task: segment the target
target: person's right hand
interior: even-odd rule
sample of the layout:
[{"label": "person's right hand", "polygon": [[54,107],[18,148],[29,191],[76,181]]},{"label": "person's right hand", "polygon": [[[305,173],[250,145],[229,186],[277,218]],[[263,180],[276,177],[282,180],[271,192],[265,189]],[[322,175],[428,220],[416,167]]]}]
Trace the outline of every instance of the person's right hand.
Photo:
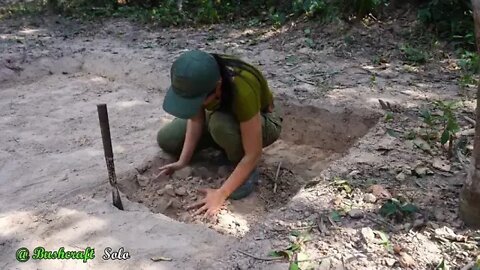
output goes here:
[{"label": "person's right hand", "polygon": [[186,165],[179,161],[165,165],[160,168],[160,172],[157,176],[157,177],[164,176],[164,175],[168,176],[172,174],[177,170],[182,169]]}]

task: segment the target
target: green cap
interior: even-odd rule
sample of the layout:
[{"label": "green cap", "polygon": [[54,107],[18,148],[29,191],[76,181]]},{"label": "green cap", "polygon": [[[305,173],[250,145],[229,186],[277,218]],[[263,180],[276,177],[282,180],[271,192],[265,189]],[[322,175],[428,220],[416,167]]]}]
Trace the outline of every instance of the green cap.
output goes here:
[{"label": "green cap", "polygon": [[171,85],[167,91],[163,104],[163,109],[170,114],[176,117],[184,119],[188,119],[196,115],[201,108],[206,97],[215,87],[220,78],[220,72],[216,60],[211,54],[197,50],[193,50],[184,53],[177,58],[172,65],[171,70]]}]

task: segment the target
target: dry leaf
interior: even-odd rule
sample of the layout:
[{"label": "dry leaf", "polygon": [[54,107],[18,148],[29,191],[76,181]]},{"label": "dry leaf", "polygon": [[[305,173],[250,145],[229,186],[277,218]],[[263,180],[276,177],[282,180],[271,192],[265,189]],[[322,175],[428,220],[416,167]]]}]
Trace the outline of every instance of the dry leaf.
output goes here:
[{"label": "dry leaf", "polygon": [[434,158],[433,163],[432,161],[432,166],[437,169],[442,171],[449,172],[451,168],[451,166],[448,161],[443,160],[439,158]]}]

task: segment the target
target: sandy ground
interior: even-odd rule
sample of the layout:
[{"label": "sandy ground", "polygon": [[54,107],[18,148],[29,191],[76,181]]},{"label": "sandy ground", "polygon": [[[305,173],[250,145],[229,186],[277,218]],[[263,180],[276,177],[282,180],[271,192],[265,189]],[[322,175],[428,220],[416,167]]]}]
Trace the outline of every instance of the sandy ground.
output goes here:
[{"label": "sandy ground", "polygon": [[[431,156],[412,146],[403,139],[386,135],[386,128],[404,131],[421,125],[415,111],[433,99],[465,99],[466,103],[463,113],[470,114],[474,111],[467,90],[461,93],[455,81],[457,74],[437,65],[421,67],[415,72],[394,58],[387,66],[372,66],[371,57],[392,49],[400,35],[382,28],[344,30],[357,41],[349,45],[331,32],[312,29],[318,40],[316,49],[304,46],[302,26],[277,30],[234,28],[221,25],[199,30],[187,29],[148,29],[123,21],[113,21],[94,27],[52,18],[44,20],[11,21],[0,27],[0,131],[0,269],[225,269],[288,269],[288,262],[258,260],[242,253],[238,249],[264,258],[271,250],[284,248],[293,240],[289,233],[293,230],[308,230],[313,240],[304,247],[304,253],[313,258],[328,255],[325,259],[306,262],[301,269],[372,269],[395,268],[430,269],[443,259],[456,268],[467,263],[478,253],[477,245],[456,248],[434,239],[432,230],[448,226],[474,239],[476,232],[464,229],[456,214],[458,183],[464,180],[463,166],[453,163],[450,172],[417,179],[409,173],[402,181],[394,177],[404,169],[408,171],[420,161],[431,167]],[[168,85],[170,64],[183,50],[195,48],[236,54],[258,65],[263,69],[277,98],[303,109],[294,110],[279,142],[266,149],[262,168],[266,176],[275,173],[278,162],[282,162],[280,181],[300,181],[283,197],[276,197],[271,191],[274,183],[264,180],[259,193],[271,196],[277,203],[273,206],[263,202],[249,206],[253,213],[244,213],[242,222],[238,223],[234,205],[224,216],[223,224],[236,222],[240,228],[216,226],[178,222],[136,201],[123,200],[126,212],[112,207],[95,104],[108,103],[116,167],[120,183],[130,185],[137,168],[154,159],[167,158],[155,144],[156,131],[171,118],[161,110],[164,91]],[[405,255],[390,252],[380,244],[367,240],[365,228],[379,228],[378,217],[368,219],[382,204],[364,202],[364,195],[373,183],[385,186],[393,195],[404,194],[426,211],[433,213],[432,205],[445,211],[430,218],[425,230],[412,230],[409,224],[395,224],[395,230],[388,231],[392,243],[399,246],[414,259],[414,264],[405,264]],[[53,249],[81,250],[88,246],[95,248],[98,259],[85,263],[74,261],[31,261],[20,263],[15,260],[14,251],[23,246],[32,249],[37,246]],[[346,216],[325,231],[318,219],[344,207],[361,209],[366,217],[358,219]],[[105,247],[124,248],[131,253],[131,259],[124,261],[104,261],[99,258]],[[354,189],[353,196],[345,196],[330,184],[335,177],[346,178]],[[394,123],[382,121],[384,113],[377,102],[380,98],[395,105]],[[149,259],[158,256],[170,257],[172,262],[154,262]],[[390,41],[376,42],[379,33]],[[443,156],[443,151],[435,150],[436,155]]]}]

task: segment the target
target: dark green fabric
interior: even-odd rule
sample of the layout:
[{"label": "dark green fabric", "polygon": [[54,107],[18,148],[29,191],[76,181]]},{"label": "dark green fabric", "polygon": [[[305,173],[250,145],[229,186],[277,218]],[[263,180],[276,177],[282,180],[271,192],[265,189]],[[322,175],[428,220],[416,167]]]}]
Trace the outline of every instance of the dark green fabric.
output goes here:
[{"label": "dark green fabric", "polygon": [[[243,144],[241,139],[240,124],[233,115],[218,111],[208,113],[207,117],[206,126],[197,146],[196,151],[211,147],[223,149],[227,155],[228,159],[235,164],[239,162],[244,156]],[[166,152],[179,157],[182,150],[185,137],[187,120],[177,118],[160,129],[157,135],[157,141],[160,147]],[[279,138],[281,130],[281,120],[277,113],[265,113],[261,114],[262,122],[262,133],[263,147],[270,145]]]},{"label": "dark green fabric", "polygon": [[171,77],[171,85],[167,92],[166,96],[163,103],[163,109],[178,118],[187,119],[193,117],[199,111],[206,96],[213,90],[220,79],[220,73],[217,62],[211,54],[197,50],[192,50],[184,53],[177,58],[172,65],[170,73]]}]

